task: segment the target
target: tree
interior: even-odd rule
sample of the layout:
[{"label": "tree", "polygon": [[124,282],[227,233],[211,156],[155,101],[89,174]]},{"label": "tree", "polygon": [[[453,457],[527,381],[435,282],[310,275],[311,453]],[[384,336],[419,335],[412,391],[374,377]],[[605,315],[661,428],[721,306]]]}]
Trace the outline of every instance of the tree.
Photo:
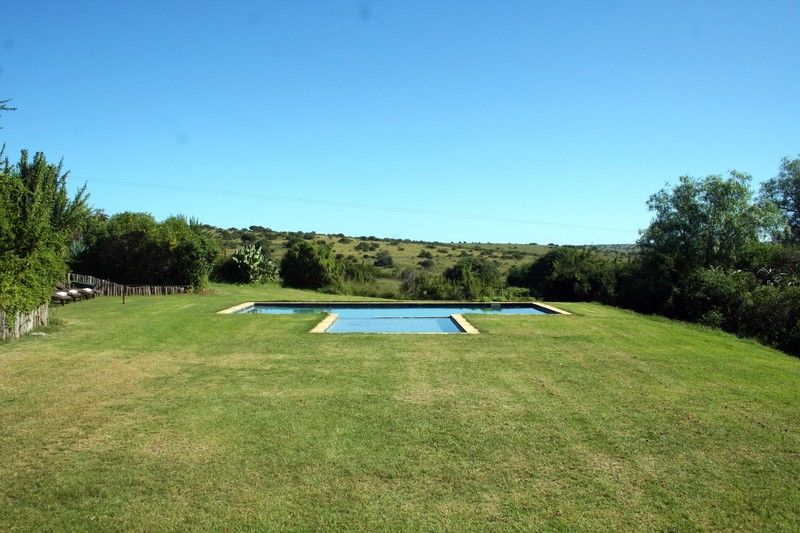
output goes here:
[{"label": "tree", "polygon": [[656,213],[654,219],[638,241],[638,245],[643,255],[664,257],[670,261],[675,272],[683,276],[700,267],[732,267],[744,256],[750,247],[758,243],[760,238],[775,231],[779,221],[776,211],[767,204],[753,202],[753,196],[750,186],[751,176],[732,170],[728,179],[715,175],[698,180],[683,175],[676,186],[665,188],[652,196],[647,203],[648,208]]},{"label": "tree", "polygon": [[284,256],[280,265],[280,273],[284,283],[290,287],[315,289],[335,284],[341,277],[340,268],[329,246],[319,245],[313,242],[302,240],[293,243]]},{"label": "tree", "polygon": [[11,312],[29,310],[48,301],[54,285],[67,271],[66,261],[68,245],[72,234],[80,229],[89,212],[85,187],[80,188],[73,197],[69,196],[66,184],[67,173],[63,171],[62,164],[49,164],[43,153],[36,153],[31,161],[28,156],[28,152],[23,149],[18,164],[11,166],[6,158],[0,167],[0,273],[0,307]]},{"label": "tree", "polygon": [[787,225],[786,231],[781,236],[783,240],[800,245],[800,157],[795,159],[783,158],[778,175],[762,184],[761,193],[761,199],[774,203],[780,211],[786,217]]}]

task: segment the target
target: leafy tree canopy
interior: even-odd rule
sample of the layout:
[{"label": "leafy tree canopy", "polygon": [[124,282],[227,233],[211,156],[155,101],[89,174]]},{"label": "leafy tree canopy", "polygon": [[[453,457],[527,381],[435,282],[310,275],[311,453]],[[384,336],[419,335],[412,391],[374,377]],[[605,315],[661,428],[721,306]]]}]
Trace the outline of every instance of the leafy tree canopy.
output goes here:
[{"label": "leafy tree canopy", "polygon": [[67,173],[63,171],[62,164],[50,164],[42,153],[36,153],[31,160],[27,151],[23,150],[18,163],[12,166],[7,159],[0,163],[0,273],[0,307],[12,312],[29,310],[48,301],[54,285],[65,274],[68,244],[72,235],[83,227],[89,213],[85,186],[79,189],[73,197],[69,196],[66,183]]},{"label": "leafy tree canopy", "polygon": [[763,200],[773,202],[786,218],[787,224],[786,230],[781,236],[783,240],[796,244],[800,243],[800,157],[794,159],[784,158],[777,176],[767,181],[762,185],[761,196]]},{"label": "leafy tree canopy", "polygon": [[733,267],[746,251],[763,237],[774,233],[780,224],[780,218],[774,207],[769,204],[753,202],[753,195],[750,185],[751,178],[748,174],[732,171],[727,179],[715,174],[702,179],[681,177],[677,185],[665,188],[651,196],[647,204],[649,209],[655,212],[655,216],[649,227],[643,232],[638,244],[643,254],[667,258],[678,273],[688,273],[696,268],[712,266],[721,267]]}]

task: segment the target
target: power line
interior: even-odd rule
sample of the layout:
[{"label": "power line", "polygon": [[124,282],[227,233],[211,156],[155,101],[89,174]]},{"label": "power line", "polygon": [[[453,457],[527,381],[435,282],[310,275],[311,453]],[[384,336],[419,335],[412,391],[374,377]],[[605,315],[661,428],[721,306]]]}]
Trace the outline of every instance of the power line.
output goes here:
[{"label": "power line", "polygon": [[434,210],[352,202],[317,199],[289,196],[216,189],[194,187],[101,178],[91,178],[89,182],[94,182],[148,189],[157,189],[220,196],[256,199],[311,205],[321,205],[333,207],[339,207],[417,215],[423,215],[494,222],[591,230],[625,233],[632,233],[627,229],[546,221],[493,216],[471,213],[453,212]]}]

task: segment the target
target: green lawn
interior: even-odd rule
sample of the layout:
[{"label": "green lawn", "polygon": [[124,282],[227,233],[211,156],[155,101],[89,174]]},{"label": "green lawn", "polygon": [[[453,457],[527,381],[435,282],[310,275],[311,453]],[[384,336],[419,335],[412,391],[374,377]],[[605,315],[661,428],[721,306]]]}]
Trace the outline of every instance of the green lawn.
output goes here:
[{"label": "green lawn", "polygon": [[217,310],[252,299],[331,299],[335,297],[271,287],[252,289],[217,286],[217,295],[156,297],[102,298],[53,310],[57,323],[46,335],[0,345],[0,530],[61,529],[472,529],[520,528],[590,530],[800,529],[800,360],[727,334],[593,304],[562,304],[573,316],[470,316],[481,335],[310,335],[318,316],[217,316]]}]

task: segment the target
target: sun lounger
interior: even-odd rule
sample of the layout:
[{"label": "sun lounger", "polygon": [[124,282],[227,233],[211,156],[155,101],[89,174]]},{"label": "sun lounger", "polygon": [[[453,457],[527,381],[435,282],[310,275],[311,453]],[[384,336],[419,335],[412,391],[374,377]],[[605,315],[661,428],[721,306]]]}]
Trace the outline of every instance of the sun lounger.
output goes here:
[{"label": "sun lounger", "polygon": [[59,303],[63,305],[74,300],[67,291],[56,291],[52,293],[51,299],[52,303]]},{"label": "sun lounger", "polygon": [[85,295],[76,289],[68,289],[67,292],[73,299],[77,301],[77,300],[84,299]]},{"label": "sun lounger", "polygon": [[97,294],[97,293],[94,289],[86,287],[78,287],[77,290],[82,294],[84,298],[94,298]]}]

